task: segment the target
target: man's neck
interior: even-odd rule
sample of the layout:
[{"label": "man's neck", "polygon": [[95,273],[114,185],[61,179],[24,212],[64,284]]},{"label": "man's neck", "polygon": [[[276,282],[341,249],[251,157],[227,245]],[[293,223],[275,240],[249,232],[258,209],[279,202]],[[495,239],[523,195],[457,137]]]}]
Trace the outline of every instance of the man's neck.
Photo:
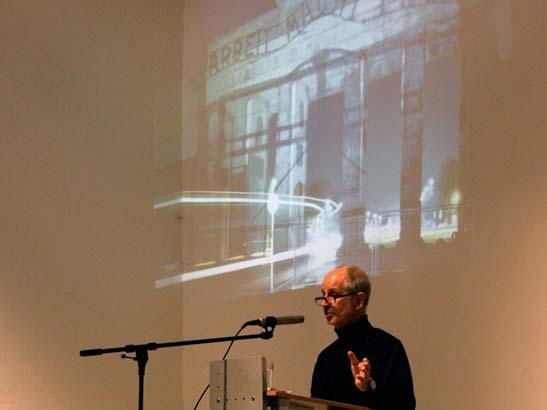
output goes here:
[{"label": "man's neck", "polygon": [[357,316],[356,317],[351,319],[344,327],[339,328],[335,327],[335,331],[339,332],[340,331],[344,331],[344,329],[347,329],[351,327],[356,323],[367,317],[366,312],[365,313],[361,313]]}]

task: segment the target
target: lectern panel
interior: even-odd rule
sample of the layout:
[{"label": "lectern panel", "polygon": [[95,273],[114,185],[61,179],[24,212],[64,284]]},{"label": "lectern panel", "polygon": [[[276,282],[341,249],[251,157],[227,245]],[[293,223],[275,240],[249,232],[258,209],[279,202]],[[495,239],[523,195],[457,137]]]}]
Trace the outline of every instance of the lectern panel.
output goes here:
[{"label": "lectern panel", "polygon": [[215,361],[210,363],[210,410],[265,410],[264,398],[264,394],[266,390],[266,359],[262,357],[250,357],[246,358],[241,358]]}]

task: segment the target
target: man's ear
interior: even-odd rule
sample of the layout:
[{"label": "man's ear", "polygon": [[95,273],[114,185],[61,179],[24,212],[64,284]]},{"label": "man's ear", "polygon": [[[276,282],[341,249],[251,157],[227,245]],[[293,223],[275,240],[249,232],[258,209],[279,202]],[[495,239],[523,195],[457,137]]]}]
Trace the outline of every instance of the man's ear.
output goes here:
[{"label": "man's ear", "polygon": [[356,310],[361,310],[365,305],[366,296],[364,292],[358,292],[356,295],[357,299],[356,304]]}]

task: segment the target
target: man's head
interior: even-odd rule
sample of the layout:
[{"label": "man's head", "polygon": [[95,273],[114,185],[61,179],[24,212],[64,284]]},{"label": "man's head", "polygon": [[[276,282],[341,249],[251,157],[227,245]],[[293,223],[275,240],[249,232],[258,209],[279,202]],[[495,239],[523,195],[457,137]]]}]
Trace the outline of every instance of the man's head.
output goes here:
[{"label": "man's head", "polygon": [[341,265],[330,271],[323,280],[322,285],[322,295],[328,299],[321,303],[327,322],[332,325],[337,329],[341,329],[355,322],[365,314],[371,292],[371,285],[368,276],[361,268],[351,265]]}]

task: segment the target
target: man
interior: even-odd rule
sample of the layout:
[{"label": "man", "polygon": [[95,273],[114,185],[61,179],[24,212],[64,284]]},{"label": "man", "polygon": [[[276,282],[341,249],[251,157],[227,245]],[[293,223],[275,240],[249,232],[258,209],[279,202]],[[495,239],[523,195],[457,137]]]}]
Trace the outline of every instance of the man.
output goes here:
[{"label": "man", "polygon": [[356,266],[342,265],[327,273],[322,283],[322,297],[316,298],[316,303],[322,307],[327,322],[334,327],[339,338],[323,350],[319,355],[314,369],[311,390],[312,397],[354,404],[380,410],[415,410],[415,400],[410,366],[402,343],[395,337],[380,329],[372,327],[367,317],[366,310],[371,294],[371,285],[368,277],[363,270]]}]

